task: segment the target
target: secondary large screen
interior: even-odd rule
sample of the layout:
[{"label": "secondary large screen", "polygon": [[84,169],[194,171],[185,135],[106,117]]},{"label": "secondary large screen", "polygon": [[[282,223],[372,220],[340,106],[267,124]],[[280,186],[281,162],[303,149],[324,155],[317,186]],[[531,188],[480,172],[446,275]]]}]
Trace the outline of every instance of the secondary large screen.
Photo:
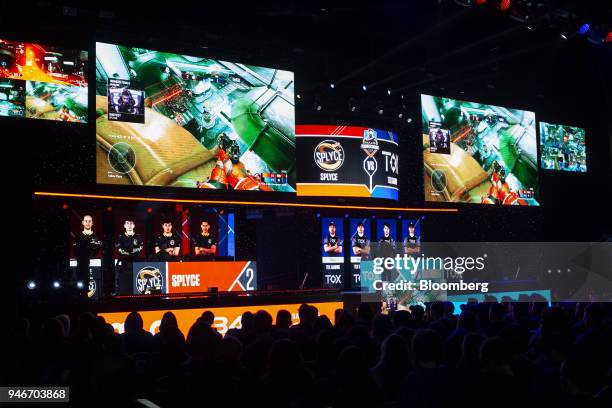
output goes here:
[{"label": "secondary large screen", "polygon": [[583,128],[540,122],[541,167],[544,169],[569,171],[576,172],[587,172],[586,157],[585,131]]},{"label": "secondary large screen", "polygon": [[398,181],[399,171],[398,138],[396,133],[378,129],[354,126],[318,125],[297,125],[296,136],[298,152],[298,169],[297,196],[340,196],[384,198],[398,200]]},{"label": "secondary large screen", "polygon": [[0,39],[0,116],[7,116],[75,122],[87,122],[88,102],[88,84],[87,77],[88,55],[87,51],[67,49],[38,44]]},{"label": "secondary large screen", "polygon": [[427,95],[421,95],[422,110],[424,175],[425,181],[425,201],[459,202],[504,205],[538,205],[538,174],[535,117],[535,113],[527,111]]},{"label": "secondary large screen", "polygon": [[105,184],[164,186],[211,189],[295,192],[295,155],[294,76],[292,72],[200,57],[195,57],[104,43],[96,43],[96,104],[97,182]]}]

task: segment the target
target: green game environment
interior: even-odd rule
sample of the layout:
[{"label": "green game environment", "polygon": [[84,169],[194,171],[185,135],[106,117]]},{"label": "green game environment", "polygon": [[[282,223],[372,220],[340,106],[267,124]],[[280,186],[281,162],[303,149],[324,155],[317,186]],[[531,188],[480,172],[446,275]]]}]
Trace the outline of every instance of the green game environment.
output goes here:
[{"label": "green game environment", "polygon": [[586,156],[585,129],[577,127],[540,122],[541,168],[549,170],[560,170],[574,172],[587,172]]},{"label": "green game environment", "polygon": [[[97,163],[98,167],[97,178],[99,183],[165,186],[196,188],[200,183],[208,181],[216,164],[220,137],[223,133],[239,146],[239,160],[251,175],[286,173],[286,183],[267,183],[272,191],[295,192],[295,121],[294,76],[292,72],[218,60],[102,43],[96,43],[96,103]],[[134,88],[144,90],[145,104],[145,123],[128,123],[108,120],[106,113],[108,78],[129,80]],[[123,150],[122,157],[135,157],[121,165],[119,172],[111,161],[117,158],[117,150],[112,147],[118,143],[128,144],[131,151]]]},{"label": "green game environment", "polygon": [[[427,201],[439,201],[492,204],[539,205],[537,200],[539,191],[536,137],[535,113],[526,111],[473,102],[462,101],[449,98],[426,95],[421,95],[422,111],[423,145],[425,177],[425,195]],[[439,123],[441,128],[450,130],[450,154],[430,152],[429,126],[432,122]],[[501,181],[493,183],[492,179]]]}]

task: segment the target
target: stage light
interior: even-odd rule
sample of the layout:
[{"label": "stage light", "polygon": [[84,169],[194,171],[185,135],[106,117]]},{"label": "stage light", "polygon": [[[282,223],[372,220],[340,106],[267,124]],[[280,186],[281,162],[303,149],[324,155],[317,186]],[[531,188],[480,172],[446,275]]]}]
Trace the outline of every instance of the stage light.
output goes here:
[{"label": "stage light", "polygon": [[387,90],[387,94],[390,95],[391,95],[391,90]]},{"label": "stage light", "polygon": [[560,36],[563,40],[567,40],[568,38],[566,34],[565,33],[561,33]]},{"label": "stage light", "polygon": [[301,99],[301,95],[299,94],[296,95],[297,99]]},{"label": "stage light", "polygon": [[404,95],[402,93],[401,98],[402,99],[404,99]]},{"label": "stage light", "polygon": [[362,90],[365,91],[367,90],[367,86],[366,85],[362,85]]},{"label": "stage light", "polygon": [[605,39],[605,42],[612,42],[612,32],[608,32]]},{"label": "stage light", "polygon": [[112,206],[108,206],[107,209],[108,212],[112,212]]},{"label": "stage light", "polygon": [[85,286],[84,285],[82,281],[77,281],[76,285],[77,287],[77,288],[81,289]]},{"label": "stage light", "polygon": [[330,88],[334,89],[335,87],[334,83],[331,83],[330,86]]},{"label": "stage light", "polygon": [[384,111],[382,108],[378,110],[379,115],[381,115],[385,112]]},{"label": "stage light", "polygon": [[399,119],[403,118],[403,113],[399,113],[398,116],[398,118],[401,118]]},{"label": "stage light", "polygon": [[408,118],[407,121],[407,123],[412,123],[413,119],[412,118]]},{"label": "stage light", "polygon": [[27,284],[27,288],[30,290],[34,290],[36,287],[37,286],[35,281],[29,281]]},{"label": "stage light", "polygon": [[62,207],[64,210],[68,209],[68,204],[63,204]]},{"label": "stage light", "polygon": [[590,29],[590,25],[588,23],[584,23],[583,26],[582,24],[578,30],[578,33],[581,35],[585,35],[589,30]]},{"label": "stage light", "polygon": [[475,0],[475,4],[479,6],[485,5],[486,4],[488,0]]},{"label": "stage light", "polygon": [[510,7],[512,5],[512,1],[510,0],[498,0],[498,4],[497,6],[498,10],[503,11],[507,11]]},{"label": "stage light", "polygon": [[353,112],[357,109],[356,108],[355,106],[351,106],[351,110],[350,108],[351,112]]},{"label": "stage light", "polygon": [[320,104],[317,104],[316,106],[316,110],[319,111],[321,111],[322,107]]},{"label": "stage light", "polygon": [[56,289],[60,288],[61,286],[60,282],[56,280],[54,282],[53,280],[52,286]]},{"label": "stage light", "polygon": [[533,31],[533,27],[529,25],[526,26],[527,30],[532,31]]}]

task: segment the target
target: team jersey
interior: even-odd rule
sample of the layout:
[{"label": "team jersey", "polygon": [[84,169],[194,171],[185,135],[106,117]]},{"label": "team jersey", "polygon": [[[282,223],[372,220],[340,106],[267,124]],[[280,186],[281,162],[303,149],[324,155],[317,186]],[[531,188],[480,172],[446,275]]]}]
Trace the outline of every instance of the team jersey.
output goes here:
[{"label": "team jersey", "polygon": [[139,234],[135,233],[131,235],[127,235],[126,233],[121,233],[118,237],[115,245],[119,253],[119,257],[137,257],[141,252],[143,248],[143,242]]},{"label": "team jersey", "polygon": [[[194,249],[195,251],[195,247],[210,249],[213,245],[216,245],[216,243],[212,236],[213,235],[204,235],[201,233],[194,237],[192,241]],[[212,253],[204,253],[200,255],[198,256],[213,256],[216,254]]]},{"label": "team jersey", "polygon": [[77,259],[90,258],[94,257],[99,250],[102,246],[102,243],[98,237],[94,234],[84,234],[82,231],[75,236],[74,245],[74,254]]},{"label": "team jersey", "polygon": [[420,246],[420,239],[419,237],[415,235],[413,236],[407,235],[403,242],[403,246],[406,250],[406,248],[415,249],[419,250]]},{"label": "team jersey", "polygon": [[163,251],[169,248],[173,248],[180,247],[180,238],[173,233],[171,236],[167,236],[163,235],[158,236],[154,244],[155,247],[159,247],[160,251]]},{"label": "team jersey", "polygon": [[[343,241],[336,235],[332,237],[332,236],[329,235],[325,237],[324,242],[325,245],[332,246],[337,245],[338,247],[342,247]],[[330,250],[329,254],[333,254],[335,252],[331,251]]]},{"label": "team jersey", "polygon": [[[357,234],[353,237],[352,242],[352,248],[357,247],[361,249],[365,249],[366,247],[370,246],[370,241],[365,234],[361,236]],[[367,256],[367,254],[363,254],[362,256]]]}]

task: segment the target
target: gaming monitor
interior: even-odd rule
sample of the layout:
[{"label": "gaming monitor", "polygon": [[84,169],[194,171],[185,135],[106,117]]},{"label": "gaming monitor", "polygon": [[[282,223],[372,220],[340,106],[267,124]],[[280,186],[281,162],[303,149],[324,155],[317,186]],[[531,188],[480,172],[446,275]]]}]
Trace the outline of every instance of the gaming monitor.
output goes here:
[{"label": "gaming monitor", "polygon": [[577,127],[548,123],[544,122],[540,122],[540,144],[541,150],[540,157],[542,169],[551,170],[560,170],[572,172],[587,172],[586,157],[585,129]]},{"label": "gaming monitor", "polygon": [[294,76],[292,72],[202,57],[197,57],[104,43],[96,43],[96,136],[97,182],[103,184],[134,185],[229,190],[295,192]]},{"label": "gaming monitor", "polygon": [[455,202],[506,205],[538,206],[538,172],[535,121],[535,114],[531,112],[474,102],[461,101],[449,98],[426,95],[421,95],[422,109],[424,175],[425,201],[442,202]]}]

